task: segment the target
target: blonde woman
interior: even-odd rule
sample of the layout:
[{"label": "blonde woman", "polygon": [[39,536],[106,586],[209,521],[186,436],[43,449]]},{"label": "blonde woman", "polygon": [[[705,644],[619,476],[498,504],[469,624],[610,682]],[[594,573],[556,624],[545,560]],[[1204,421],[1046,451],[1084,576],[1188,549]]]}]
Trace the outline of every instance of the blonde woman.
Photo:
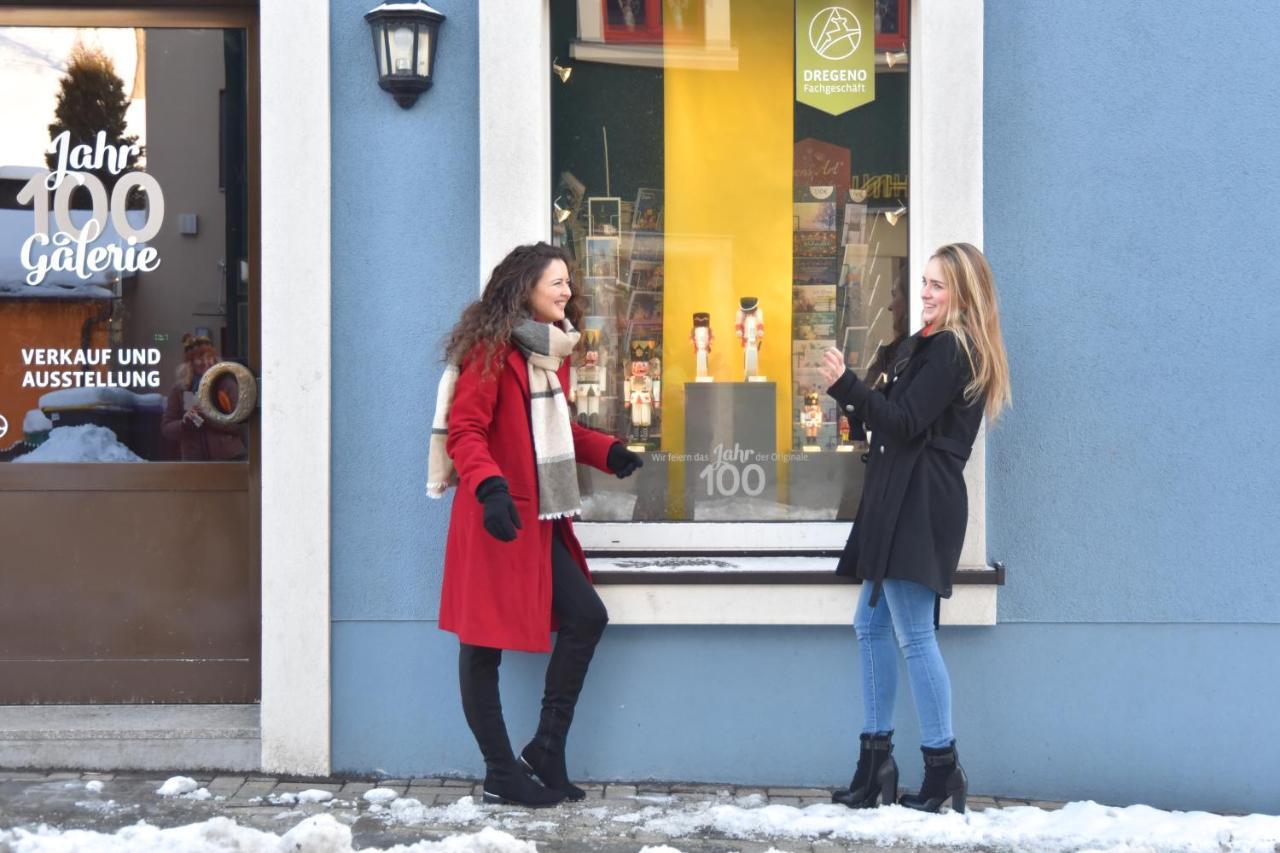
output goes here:
[{"label": "blonde woman", "polygon": [[920,793],[901,797],[900,805],[936,813],[949,798],[955,811],[964,812],[968,781],[958,761],[951,719],[951,686],[935,635],[938,597],[950,597],[969,513],[963,471],[984,414],[992,422],[1010,402],[1010,382],[991,270],[983,254],[971,244],[957,243],[938,248],[925,267],[921,291],[923,330],[905,340],[886,361],[883,375],[862,380],[846,368],[843,354],[833,347],[824,354],[823,372],[842,414],[872,432],[861,504],[836,572],[863,581],[854,623],[861,655],[864,716],[859,759],[850,787],[833,793],[833,801],[858,809],[896,801],[898,770],[892,755],[893,716],[897,681],[897,646],[903,651],[921,729],[925,774]]}]

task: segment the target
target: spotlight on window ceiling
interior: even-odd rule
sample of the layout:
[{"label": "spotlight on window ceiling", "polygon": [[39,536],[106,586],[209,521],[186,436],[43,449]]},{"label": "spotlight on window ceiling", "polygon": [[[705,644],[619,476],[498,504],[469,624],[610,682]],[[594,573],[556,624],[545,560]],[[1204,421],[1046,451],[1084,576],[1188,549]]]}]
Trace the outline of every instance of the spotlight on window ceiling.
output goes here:
[{"label": "spotlight on window ceiling", "polygon": [[563,196],[558,196],[553,203],[553,214],[556,224],[562,224],[571,217],[572,213],[571,208],[566,208],[561,206],[560,202]]},{"label": "spotlight on window ceiling", "polygon": [[907,206],[900,204],[894,211],[885,211],[884,216],[891,226],[896,226],[901,217],[907,213]]},{"label": "spotlight on window ceiling", "polygon": [[885,62],[888,68],[893,69],[897,64],[908,61],[909,56],[908,52],[904,51],[890,52],[886,50],[885,57]]},{"label": "spotlight on window ceiling", "polygon": [[573,67],[563,66],[558,63],[558,56],[553,61],[552,70],[562,83],[567,83],[573,71]]}]

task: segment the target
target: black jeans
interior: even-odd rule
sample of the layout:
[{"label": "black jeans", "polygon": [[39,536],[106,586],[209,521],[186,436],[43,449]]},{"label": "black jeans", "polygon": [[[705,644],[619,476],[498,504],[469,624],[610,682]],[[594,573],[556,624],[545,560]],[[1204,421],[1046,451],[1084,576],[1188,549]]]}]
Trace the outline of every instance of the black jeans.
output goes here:
[{"label": "black jeans", "polygon": [[[552,609],[559,621],[559,630],[546,672],[542,709],[536,740],[542,743],[544,749],[563,748],[590,662],[608,621],[607,610],[562,541],[558,529],[552,538]],[[514,760],[501,709],[498,674],[503,650],[460,643],[459,662],[459,681],[464,714],[488,766]]]}]

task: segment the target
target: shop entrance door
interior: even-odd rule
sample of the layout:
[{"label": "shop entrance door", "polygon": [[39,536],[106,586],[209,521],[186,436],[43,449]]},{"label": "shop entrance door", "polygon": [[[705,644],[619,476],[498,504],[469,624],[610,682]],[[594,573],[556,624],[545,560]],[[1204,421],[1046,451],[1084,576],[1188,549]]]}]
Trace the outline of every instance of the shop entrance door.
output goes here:
[{"label": "shop entrance door", "polygon": [[260,683],[259,494],[261,447],[256,410],[259,349],[257,235],[256,8],[225,3],[206,9],[121,4],[121,8],[4,7],[0,13],[0,407],[0,704],[89,703],[250,703],[258,700]]}]

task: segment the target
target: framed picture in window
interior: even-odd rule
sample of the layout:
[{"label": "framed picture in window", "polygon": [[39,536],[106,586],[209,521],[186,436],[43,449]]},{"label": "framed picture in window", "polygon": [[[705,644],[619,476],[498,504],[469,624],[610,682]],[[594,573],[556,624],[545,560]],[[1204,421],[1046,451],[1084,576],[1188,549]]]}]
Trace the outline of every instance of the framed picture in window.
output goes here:
[{"label": "framed picture in window", "polygon": [[593,237],[605,236],[617,238],[621,235],[621,199],[617,197],[592,197],[588,199],[589,235]]},{"label": "framed picture in window", "polygon": [[876,36],[875,45],[878,50],[900,51],[907,47],[910,0],[875,0],[875,30]]},{"label": "framed picture in window", "polygon": [[642,188],[638,192],[636,201],[633,207],[632,230],[639,232],[660,232],[662,228],[662,191],[658,189]]},{"label": "framed picture in window", "polygon": [[603,35],[606,43],[652,43],[661,44],[663,39],[661,0],[599,0],[603,8]]},{"label": "framed picture in window", "polygon": [[598,236],[590,236],[585,239],[585,261],[586,277],[591,278],[607,278],[616,280],[619,272],[618,258],[620,241],[618,237]]}]

